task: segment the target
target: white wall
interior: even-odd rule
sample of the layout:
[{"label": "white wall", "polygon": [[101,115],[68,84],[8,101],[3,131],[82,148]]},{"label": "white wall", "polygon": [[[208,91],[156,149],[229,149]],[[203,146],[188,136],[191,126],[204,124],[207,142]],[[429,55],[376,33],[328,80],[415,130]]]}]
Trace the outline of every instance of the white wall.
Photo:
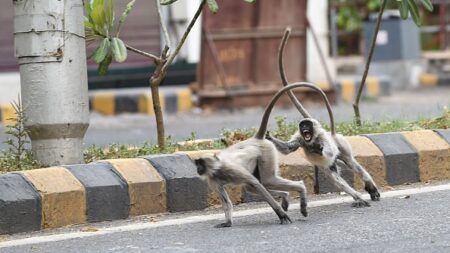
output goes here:
[{"label": "white wall", "polygon": [[[328,0],[310,0],[308,3],[308,8],[307,13],[310,23],[317,35],[321,49],[325,56],[325,60],[333,79],[336,77],[336,70],[334,62],[330,55],[328,35],[329,26],[328,17]],[[321,81],[326,81],[327,79],[325,70],[321,62],[319,54],[310,31],[308,31],[307,38],[307,77],[308,81],[316,82]]]},{"label": "white wall", "polygon": [[13,100],[17,101],[18,96],[20,93],[20,76],[19,72],[11,72],[9,73],[0,73],[0,104],[8,104],[12,102]]}]

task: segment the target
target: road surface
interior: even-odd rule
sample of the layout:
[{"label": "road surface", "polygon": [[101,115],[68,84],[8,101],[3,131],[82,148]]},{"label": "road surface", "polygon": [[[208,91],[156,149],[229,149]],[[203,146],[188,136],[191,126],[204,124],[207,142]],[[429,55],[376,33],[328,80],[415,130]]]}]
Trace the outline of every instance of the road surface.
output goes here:
[{"label": "road surface", "polygon": [[180,214],[172,214],[156,218],[146,217],[128,221],[109,222],[93,225],[99,229],[95,232],[80,232],[81,227],[75,227],[54,231],[47,231],[1,238],[5,241],[0,242],[0,253],[19,253],[28,252],[43,253],[62,252],[66,253],[117,252],[303,252],[450,252],[450,182],[443,182],[432,185],[416,185],[383,193],[381,202],[372,203],[372,207],[357,209],[350,206],[351,198],[335,195],[325,195],[309,202],[309,218],[304,218],[300,215],[297,202],[292,204],[289,213],[294,222],[290,225],[279,225],[275,214],[264,203],[238,205],[235,214],[235,225],[231,228],[216,229],[212,226],[223,221],[223,213],[218,209]]}]

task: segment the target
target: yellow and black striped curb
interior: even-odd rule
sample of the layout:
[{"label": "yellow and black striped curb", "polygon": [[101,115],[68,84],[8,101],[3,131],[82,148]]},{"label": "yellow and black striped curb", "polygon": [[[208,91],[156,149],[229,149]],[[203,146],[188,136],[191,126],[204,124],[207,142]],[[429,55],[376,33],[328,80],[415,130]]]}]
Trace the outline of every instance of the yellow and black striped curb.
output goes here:
[{"label": "yellow and black striped curb", "polygon": [[[113,115],[123,113],[143,113],[151,115],[154,115],[152,95],[148,94],[117,94],[106,92],[92,94],[89,99],[90,110],[106,115]],[[193,106],[192,99],[192,91],[188,88],[181,88],[183,89],[178,89],[172,92],[159,92],[161,106],[164,113],[169,113],[186,112],[191,110]]]},{"label": "yellow and black striped curb", "polygon": [[[362,92],[362,98],[376,98],[382,96],[389,96],[391,93],[391,86],[390,79],[386,77],[377,77],[369,76],[366,80],[366,84]],[[353,102],[357,94],[361,81],[360,79],[341,79],[337,84],[339,95],[342,101],[349,103]]]},{"label": "yellow and black striped curb", "polygon": [[5,125],[10,125],[14,123],[16,116],[15,112],[12,105],[8,104],[0,104],[0,123],[4,124]]},{"label": "yellow and black striped curb", "polygon": [[[220,203],[219,198],[210,185],[199,177],[193,160],[205,153],[219,152],[219,150],[181,152],[168,155],[155,155],[138,158],[108,160],[81,165],[74,165],[46,168],[0,175],[0,234],[23,232],[89,222],[96,222],[108,220],[124,219],[130,216],[155,213],[200,210]],[[424,130],[420,131],[367,135],[347,137],[352,147],[356,160],[366,168],[380,188],[399,184],[450,179],[450,130]],[[280,176],[293,180],[303,180],[310,194],[337,191],[323,174],[306,160],[301,150],[290,154],[280,156]],[[244,190],[239,186],[230,186],[228,189],[231,201],[238,203],[249,200]],[[359,177],[350,172],[343,175],[349,183],[359,190],[364,188],[363,183]],[[299,196],[294,191],[292,196]]]},{"label": "yellow and black striped curb", "polygon": [[420,75],[419,76],[419,84],[424,87],[431,86],[439,86],[450,85],[450,75],[448,74],[438,74],[428,73],[424,73]]}]

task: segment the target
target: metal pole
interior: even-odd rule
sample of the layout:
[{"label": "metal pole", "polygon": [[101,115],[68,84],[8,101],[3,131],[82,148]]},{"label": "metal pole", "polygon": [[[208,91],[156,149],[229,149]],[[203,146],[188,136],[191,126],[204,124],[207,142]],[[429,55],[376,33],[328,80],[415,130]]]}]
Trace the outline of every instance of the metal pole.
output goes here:
[{"label": "metal pole", "polygon": [[336,18],[337,14],[336,11],[336,7],[333,5],[331,8],[330,14],[331,18],[330,19],[331,37],[331,54],[333,58],[336,58],[338,55],[338,44],[337,31],[337,27],[336,22],[337,22]]},{"label": "metal pole", "polygon": [[45,165],[53,165],[83,163],[83,149],[82,140],[89,124],[88,94],[83,16],[83,0],[66,0],[54,1],[49,5],[48,0],[35,0],[31,1],[13,1],[14,7],[14,28],[15,50],[20,67],[22,102],[27,120],[26,127],[29,131],[34,157]]}]

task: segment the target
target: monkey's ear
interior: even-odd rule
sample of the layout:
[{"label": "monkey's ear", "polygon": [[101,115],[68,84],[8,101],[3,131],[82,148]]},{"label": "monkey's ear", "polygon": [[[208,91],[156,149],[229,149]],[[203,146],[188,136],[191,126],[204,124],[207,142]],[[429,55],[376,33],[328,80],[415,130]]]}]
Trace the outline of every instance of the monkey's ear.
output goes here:
[{"label": "monkey's ear", "polygon": [[214,153],[214,157],[216,160],[220,160],[216,153]]}]

